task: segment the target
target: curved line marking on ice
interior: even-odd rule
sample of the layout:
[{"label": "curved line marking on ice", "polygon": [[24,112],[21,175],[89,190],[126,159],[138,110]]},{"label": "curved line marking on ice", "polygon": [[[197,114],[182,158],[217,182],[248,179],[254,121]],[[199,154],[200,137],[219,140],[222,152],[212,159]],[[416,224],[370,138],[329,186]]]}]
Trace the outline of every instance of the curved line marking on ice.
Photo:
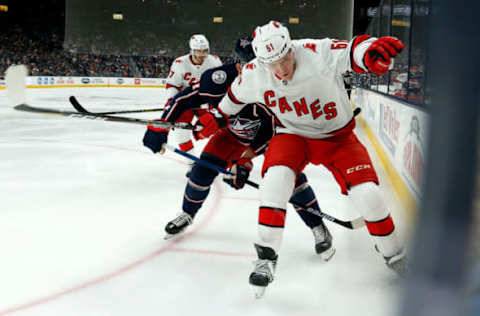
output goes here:
[{"label": "curved line marking on ice", "polygon": [[[216,192],[213,207],[209,209],[207,215],[202,222],[195,226],[187,233],[175,239],[159,249],[135,261],[109,273],[100,276],[94,279],[72,287],[68,289],[51,294],[37,299],[1,310],[0,311],[0,316],[2,316],[31,308],[38,305],[45,304],[65,296],[88,288],[109,280],[132,270],[160,255],[170,250],[174,250],[174,247],[182,241],[204,228],[210,221],[218,211],[221,198],[221,193],[218,185],[214,183],[214,187]],[[211,255],[214,252],[210,252]]]}]

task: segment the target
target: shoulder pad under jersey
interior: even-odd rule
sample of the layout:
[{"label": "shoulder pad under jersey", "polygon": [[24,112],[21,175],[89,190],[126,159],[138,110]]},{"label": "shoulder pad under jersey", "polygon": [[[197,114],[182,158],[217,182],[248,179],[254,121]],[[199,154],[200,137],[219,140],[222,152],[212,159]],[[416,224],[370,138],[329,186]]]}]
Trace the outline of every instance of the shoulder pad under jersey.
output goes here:
[{"label": "shoulder pad under jersey", "polygon": [[199,90],[200,94],[210,94],[214,95],[225,94],[228,88],[237,76],[238,72],[236,68],[235,63],[230,63],[217,67],[206,70],[202,75],[200,81],[200,85]]}]

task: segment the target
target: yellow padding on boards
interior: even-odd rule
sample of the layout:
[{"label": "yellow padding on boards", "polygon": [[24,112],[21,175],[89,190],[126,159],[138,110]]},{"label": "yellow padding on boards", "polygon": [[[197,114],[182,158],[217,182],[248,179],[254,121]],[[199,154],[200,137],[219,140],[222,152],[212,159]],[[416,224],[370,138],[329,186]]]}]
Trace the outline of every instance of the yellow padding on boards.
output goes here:
[{"label": "yellow padding on boards", "polygon": [[394,189],[403,205],[409,218],[410,222],[416,222],[416,212],[418,208],[418,204],[416,200],[399,174],[393,165],[390,161],[387,155],[379,141],[364,119],[358,116],[358,121],[365,130],[381,161],[394,188]]}]

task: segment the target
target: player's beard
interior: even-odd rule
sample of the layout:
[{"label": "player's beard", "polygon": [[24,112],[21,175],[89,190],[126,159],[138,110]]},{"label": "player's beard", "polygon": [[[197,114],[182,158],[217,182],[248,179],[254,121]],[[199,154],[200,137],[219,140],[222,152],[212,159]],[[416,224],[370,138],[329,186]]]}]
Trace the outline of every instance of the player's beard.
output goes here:
[{"label": "player's beard", "polygon": [[204,60],[205,62],[206,56],[202,56],[192,55],[192,60],[193,60],[195,64],[199,65],[203,64]]}]

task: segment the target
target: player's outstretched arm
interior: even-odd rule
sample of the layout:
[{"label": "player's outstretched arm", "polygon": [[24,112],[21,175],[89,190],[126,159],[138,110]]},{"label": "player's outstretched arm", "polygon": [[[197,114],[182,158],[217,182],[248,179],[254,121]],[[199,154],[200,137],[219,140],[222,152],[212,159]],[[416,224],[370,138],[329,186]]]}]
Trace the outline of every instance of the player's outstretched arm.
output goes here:
[{"label": "player's outstretched arm", "polygon": [[377,38],[372,38],[368,35],[361,35],[354,38],[352,42],[351,52],[352,60],[351,62],[353,70],[358,73],[363,73],[367,71],[378,75],[382,75],[386,73],[392,63],[394,57],[398,55],[405,47],[404,43],[396,37],[388,36]]},{"label": "player's outstretched arm", "polygon": [[170,99],[167,103],[161,118],[162,121],[173,123],[177,121],[184,112],[191,109],[200,109],[202,104],[204,103],[198,93],[198,90],[192,87],[188,87],[177,93],[172,99]]}]

